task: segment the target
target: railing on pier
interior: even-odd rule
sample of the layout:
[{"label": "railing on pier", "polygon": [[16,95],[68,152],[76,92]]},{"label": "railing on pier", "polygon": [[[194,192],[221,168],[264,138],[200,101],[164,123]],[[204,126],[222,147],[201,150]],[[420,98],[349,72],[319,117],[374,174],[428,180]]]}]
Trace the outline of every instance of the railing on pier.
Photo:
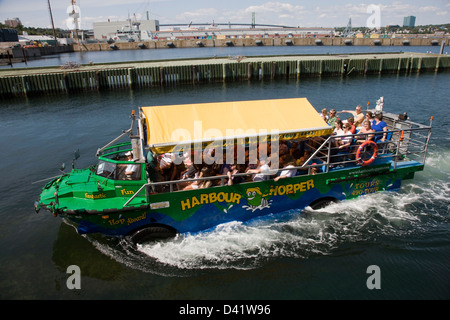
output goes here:
[{"label": "railing on pier", "polygon": [[115,63],[96,65],[84,65],[75,70],[51,68],[33,68],[31,72],[16,71],[12,73],[8,70],[0,70],[0,98],[6,98],[48,94],[68,94],[80,92],[125,89],[133,89],[163,86],[168,86],[214,82],[249,81],[260,81],[270,79],[300,78],[304,77],[378,74],[387,73],[407,74],[415,72],[450,70],[450,56],[443,55],[435,56],[422,56],[401,54],[394,57],[385,56],[378,54],[373,58],[361,58],[357,56],[350,55],[343,57],[318,57],[314,59],[307,57],[275,57],[271,60],[260,58],[254,58],[250,61],[246,59],[235,58],[205,59],[193,59],[185,61],[170,61],[171,65],[153,64],[144,61],[136,62],[136,66],[122,65]]}]

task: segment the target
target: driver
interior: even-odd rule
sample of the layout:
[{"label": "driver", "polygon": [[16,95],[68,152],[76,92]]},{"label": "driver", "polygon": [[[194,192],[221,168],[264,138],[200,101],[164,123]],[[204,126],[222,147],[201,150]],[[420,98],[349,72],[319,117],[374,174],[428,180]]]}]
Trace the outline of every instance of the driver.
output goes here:
[{"label": "driver", "polygon": [[[137,172],[137,168],[138,168],[136,164],[128,164],[126,168],[125,169],[125,175],[128,180],[131,180],[134,173],[135,174]],[[127,161],[133,162],[133,155],[131,151],[130,151],[125,154],[127,157]]]}]

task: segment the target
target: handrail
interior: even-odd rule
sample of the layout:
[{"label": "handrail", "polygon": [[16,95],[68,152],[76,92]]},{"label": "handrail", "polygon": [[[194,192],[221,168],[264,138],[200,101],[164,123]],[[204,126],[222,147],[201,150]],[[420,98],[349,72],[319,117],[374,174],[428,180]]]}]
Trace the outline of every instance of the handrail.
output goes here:
[{"label": "handrail", "polygon": [[[423,162],[424,164],[430,138],[431,130],[431,126],[422,126],[418,128],[399,129],[389,130],[386,132],[377,132],[374,134],[382,134],[380,133],[392,134],[391,140],[377,143],[385,148],[378,153],[378,158],[391,158],[393,162],[393,169],[396,169],[400,156],[413,155],[419,155],[424,152]],[[301,166],[296,166],[287,169],[285,168],[271,169],[268,175],[274,175],[284,170],[303,170],[308,169],[308,175],[311,168],[326,166],[326,172],[328,172],[330,165],[336,166],[357,162],[353,159],[349,160],[331,162],[332,157],[339,157],[343,155],[330,154],[332,149],[338,149],[330,145],[334,138],[365,136],[372,135],[375,133],[356,133],[336,136],[332,135],[327,138],[312,154]],[[181,183],[214,180],[221,180],[221,186],[225,179],[229,179],[227,175],[184,179],[168,181],[154,182],[150,182],[143,185],[140,188],[124,205],[125,208],[132,201],[147,187],[153,186],[170,185],[170,192],[173,192],[173,185]],[[319,152],[325,149],[328,145],[326,156],[318,157],[319,159],[326,158],[323,163],[307,164],[316,157]],[[426,140],[422,142],[415,140],[410,136],[419,131],[419,138]],[[254,175],[254,173],[247,173],[242,173],[232,174],[233,177]],[[401,132],[407,133],[408,137],[405,137],[402,141],[400,138]],[[408,147],[420,147],[416,150],[410,151]],[[420,131],[428,131],[427,135],[420,135]],[[401,150],[405,144],[407,149]],[[148,197],[146,202],[149,202]]]},{"label": "handrail", "polygon": [[120,139],[128,134],[130,134],[131,136],[134,127],[136,115],[135,117],[134,109],[130,117],[132,119],[130,128],[122,131],[123,133],[114,139],[104,146],[98,149],[96,155],[98,156],[107,148],[111,146],[116,142],[120,140]]},{"label": "handrail", "polygon": [[308,158],[302,166],[303,167],[312,159],[313,159],[320,150],[324,147],[326,143],[328,143],[333,136],[331,136],[327,138],[322,144],[310,157],[311,158]]}]

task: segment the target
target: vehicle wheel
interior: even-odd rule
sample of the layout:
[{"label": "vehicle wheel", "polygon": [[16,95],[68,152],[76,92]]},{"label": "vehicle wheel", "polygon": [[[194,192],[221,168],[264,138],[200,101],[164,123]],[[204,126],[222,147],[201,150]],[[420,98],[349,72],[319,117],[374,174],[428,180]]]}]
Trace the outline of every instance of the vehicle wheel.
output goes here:
[{"label": "vehicle wheel", "polygon": [[311,204],[310,205],[311,209],[316,210],[322,209],[323,208],[333,203],[337,203],[338,201],[337,199],[331,198],[322,198],[324,199],[319,199],[314,202]]},{"label": "vehicle wheel", "polygon": [[176,230],[167,227],[161,226],[150,226],[139,230],[133,233],[130,237],[131,242],[135,244],[140,244],[153,241],[166,239],[170,238],[175,237],[177,233]]}]

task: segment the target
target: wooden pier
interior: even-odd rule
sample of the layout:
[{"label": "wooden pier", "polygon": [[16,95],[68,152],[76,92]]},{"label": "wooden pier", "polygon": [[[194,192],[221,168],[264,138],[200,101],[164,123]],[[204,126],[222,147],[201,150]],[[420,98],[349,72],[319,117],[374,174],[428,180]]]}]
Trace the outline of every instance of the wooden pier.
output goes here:
[{"label": "wooden pier", "polygon": [[146,61],[81,65],[69,70],[58,67],[27,68],[13,69],[0,69],[0,98],[24,97],[47,94],[69,94],[88,91],[101,91],[121,89],[133,89],[160,86],[171,86],[185,84],[198,84],[212,82],[253,81],[260,81],[268,79],[278,79],[314,77],[323,76],[349,76],[390,73],[403,74],[444,71],[450,69],[450,56],[446,55],[407,53],[379,53],[375,54],[319,55],[246,57],[212,58],[158,61]]}]

